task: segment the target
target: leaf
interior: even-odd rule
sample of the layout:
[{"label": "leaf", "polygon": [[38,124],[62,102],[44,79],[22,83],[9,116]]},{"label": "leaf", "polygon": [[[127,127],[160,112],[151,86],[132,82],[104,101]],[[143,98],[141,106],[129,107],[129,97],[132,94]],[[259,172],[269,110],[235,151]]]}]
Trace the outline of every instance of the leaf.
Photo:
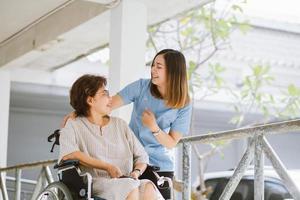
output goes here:
[{"label": "leaf", "polygon": [[266,117],[269,116],[269,111],[267,107],[265,106],[262,107],[262,108],[264,116]]},{"label": "leaf", "polygon": [[270,69],[270,66],[266,65],[268,66],[262,67],[262,74],[266,74],[269,73]]},{"label": "leaf", "polygon": [[234,108],[235,112],[240,112],[240,108],[236,105],[234,105]]},{"label": "leaf", "polygon": [[248,96],[249,96],[249,92],[251,91],[248,90],[242,90],[241,93],[241,98],[244,99]]},{"label": "leaf", "polygon": [[290,84],[288,87],[288,94],[292,96],[296,96],[300,95],[300,88],[298,91],[297,87],[294,86],[296,85]]},{"label": "leaf", "polygon": [[202,87],[201,83],[193,83],[192,86],[198,88],[202,88]]},{"label": "leaf", "polygon": [[218,62],[215,66],[215,71],[218,73],[224,72],[226,70],[224,66],[223,68]]},{"label": "leaf", "polygon": [[187,27],[187,28],[182,31],[181,30],[181,35],[187,37],[191,37],[193,33],[194,34],[195,33],[195,29],[192,27]]},{"label": "leaf", "polygon": [[236,125],[240,123],[244,120],[244,116],[243,115],[239,115],[237,116],[233,116],[235,117],[231,118],[230,123],[235,124]]},{"label": "leaf", "polygon": [[195,71],[196,67],[196,63],[195,62],[191,60],[192,61],[189,61],[188,75],[188,79],[189,79],[193,76],[192,75]]},{"label": "leaf", "polygon": [[[221,147],[227,145],[229,142],[229,140],[219,140],[215,141],[211,143],[210,144],[211,147],[214,148]],[[210,132],[207,134],[211,134],[214,132]]]},{"label": "leaf", "polygon": [[196,67],[196,62],[192,60],[189,62],[189,67],[191,71],[194,71]]},{"label": "leaf", "polygon": [[252,27],[248,24],[246,23],[242,23],[238,25],[239,30],[244,34],[248,32],[251,28]]},{"label": "leaf", "polygon": [[234,4],[232,7],[232,8],[234,11],[238,11],[242,13],[243,11],[243,9],[238,5]]},{"label": "leaf", "polygon": [[223,82],[224,82],[222,78],[218,76],[215,77],[215,81],[216,83],[218,88],[220,88],[221,87]]},{"label": "leaf", "polygon": [[275,103],[275,102],[274,98],[272,94],[269,94],[269,98],[271,102],[271,103]]},{"label": "leaf", "polygon": [[274,77],[267,75],[268,76],[264,77],[264,79],[266,82],[266,83],[270,84],[275,80]]},{"label": "leaf", "polygon": [[205,19],[204,24],[204,25],[206,29],[210,29],[211,28],[210,17],[209,16]]},{"label": "leaf", "polygon": [[225,154],[223,152],[219,152],[221,159],[225,159]]},{"label": "leaf", "polygon": [[152,33],[156,32],[157,28],[157,26],[150,26],[148,29],[149,34],[150,33]]},{"label": "leaf", "polygon": [[253,67],[253,72],[255,76],[259,76],[263,71],[263,70],[262,66],[258,65]]},{"label": "leaf", "polygon": [[198,43],[200,40],[198,37],[194,36],[192,36],[191,39],[192,44]]},{"label": "leaf", "polygon": [[229,22],[222,19],[221,19],[215,22],[216,31],[215,29],[215,31],[217,36],[223,39],[223,40],[229,37],[229,36],[231,25]]},{"label": "leaf", "polygon": [[180,19],[180,24],[185,25],[188,23],[190,23],[188,22],[192,19],[189,17],[184,17]]},{"label": "leaf", "polygon": [[261,102],[262,96],[262,94],[258,93],[255,98],[258,102]]},{"label": "leaf", "polygon": [[150,39],[148,39],[146,44],[147,46],[147,48],[153,48],[153,45],[150,41]]},{"label": "leaf", "polygon": [[252,84],[249,76],[246,76],[244,82],[245,86],[250,87],[248,88],[252,88]]}]

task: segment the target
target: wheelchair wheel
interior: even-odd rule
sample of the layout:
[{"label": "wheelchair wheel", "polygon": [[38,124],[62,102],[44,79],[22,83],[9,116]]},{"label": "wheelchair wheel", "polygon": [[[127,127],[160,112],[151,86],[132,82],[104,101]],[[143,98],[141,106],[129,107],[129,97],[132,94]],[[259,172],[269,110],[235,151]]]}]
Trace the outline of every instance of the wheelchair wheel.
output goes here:
[{"label": "wheelchair wheel", "polygon": [[72,196],[68,188],[61,182],[55,182],[50,184],[38,195],[37,200],[73,200]]}]

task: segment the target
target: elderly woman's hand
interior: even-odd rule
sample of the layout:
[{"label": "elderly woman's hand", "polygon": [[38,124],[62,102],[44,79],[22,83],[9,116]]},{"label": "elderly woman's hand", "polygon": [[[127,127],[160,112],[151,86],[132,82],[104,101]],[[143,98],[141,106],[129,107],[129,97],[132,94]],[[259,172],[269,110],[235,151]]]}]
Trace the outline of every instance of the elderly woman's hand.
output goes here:
[{"label": "elderly woman's hand", "polygon": [[154,132],[158,130],[159,128],[157,124],[156,119],[154,114],[151,110],[147,109],[146,108],[142,114],[142,118],[141,118],[143,125],[151,130],[151,132]]},{"label": "elderly woman's hand", "polygon": [[131,177],[136,180],[139,178],[140,174],[140,172],[136,170],[135,170],[130,173],[130,177]]},{"label": "elderly woman's hand", "polygon": [[109,166],[108,164],[107,170],[106,170],[110,176],[110,177],[114,178],[118,178],[118,177],[122,176],[122,173],[120,169],[116,166],[110,164]]}]

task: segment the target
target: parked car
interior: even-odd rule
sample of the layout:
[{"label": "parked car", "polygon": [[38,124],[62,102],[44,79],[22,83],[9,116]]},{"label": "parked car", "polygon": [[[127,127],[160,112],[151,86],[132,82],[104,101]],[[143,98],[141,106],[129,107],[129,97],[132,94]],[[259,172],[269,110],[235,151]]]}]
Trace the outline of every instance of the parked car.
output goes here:
[{"label": "parked car", "polygon": [[[265,181],[264,200],[291,200],[293,199],[291,195],[287,189],[282,181],[277,174],[273,169],[268,168],[264,170]],[[207,190],[207,194],[206,198],[210,200],[218,200],[231,176],[233,175],[233,169],[228,171],[208,173],[205,174],[205,182]],[[245,174],[241,180],[231,198],[231,200],[254,200],[254,170],[248,169]],[[295,182],[298,188],[300,189],[300,170],[290,170],[289,172],[291,176]],[[195,189],[200,190],[200,185]]]}]

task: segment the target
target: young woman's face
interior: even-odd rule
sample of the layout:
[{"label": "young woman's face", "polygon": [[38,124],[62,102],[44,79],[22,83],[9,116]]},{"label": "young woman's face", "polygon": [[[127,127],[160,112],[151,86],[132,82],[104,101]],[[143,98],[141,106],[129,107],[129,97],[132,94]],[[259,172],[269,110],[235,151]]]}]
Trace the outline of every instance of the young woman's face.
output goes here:
[{"label": "young woman's face", "polygon": [[101,87],[96,93],[94,97],[90,97],[88,98],[88,102],[90,106],[91,111],[93,110],[102,115],[106,115],[110,114],[111,110],[111,103],[112,99],[109,95],[108,89],[107,91],[105,87],[104,87]]},{"label": "young woman's face", "polygon": [[164,86],[166,84],[167,72],[167,67],[165,63],[165,59],[164,59],[163,55],[157,55],[155,59],[152,66],[151,67],[151,77],[152,83],[158,86]]}]

